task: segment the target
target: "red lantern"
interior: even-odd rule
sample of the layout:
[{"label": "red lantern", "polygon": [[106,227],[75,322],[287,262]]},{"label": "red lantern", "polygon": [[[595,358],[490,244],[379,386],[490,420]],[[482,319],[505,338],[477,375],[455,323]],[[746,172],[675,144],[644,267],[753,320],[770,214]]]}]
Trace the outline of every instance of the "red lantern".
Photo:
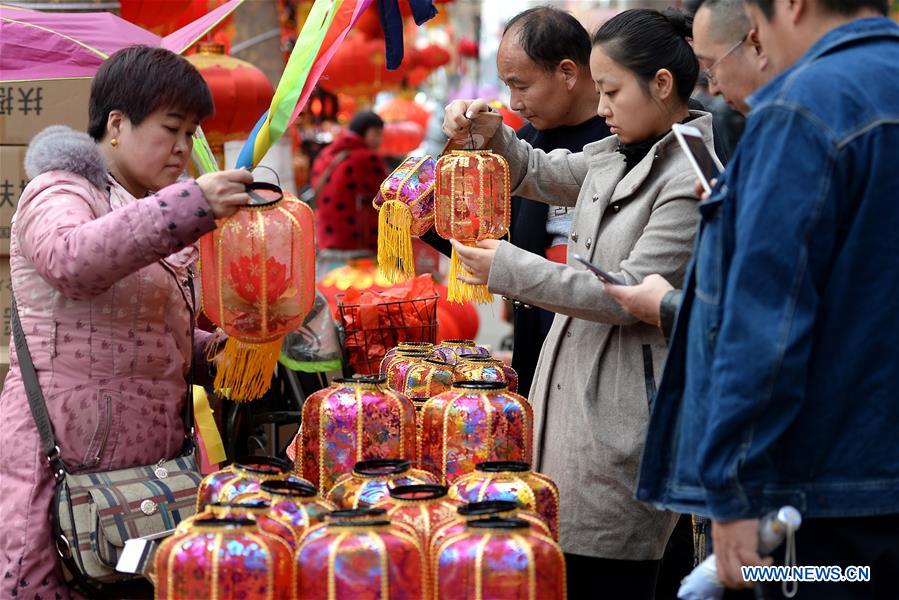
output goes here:
[{"label": "red lantern", "polygon": [[392,89],[399,89],[402,85],[408,68],[402,66],[396,71],[387,71],[386,66],[384,43],[383,39],[369,39],[362,35],[349,35],[339,48],[323,73],[319,85],[332,93],[341,93],[357,96],[372,96],[379,92]]},{"label": "red lantern", "polygon": [[262,482],[272,480],[286,480],[290,475],[291,466],[289,462],[280,459],[267,457],[246,457],[216,472],[209,474],[203,479],[198,488],[197,501],[197,512],[204,510],[206,506],[215,502],[226,501],[231,501],[239,495],[257,491]]},{"label": "red lantern", "polygon": [[559,539],[559,492],[555,483],[547,476],[533,472],[527,462],[497,461],[478,464],[475,472],[462,477],[455,481],[450,490],[451,497],[462,501],[502,500],[515,501],[520,507],[538,512],[548,525],[554,538]]},{"label": "red lantern", "polygon": [[533,449],[533,424],[532,409],[524,397],[508,391],[505,385],[497,382],[459,382],[449,391],[432,398],[425,404],[422,417],[421,468],[431,472],[450,484],[464,475],[473,472],[476,464],[487,461],[531,461]]},{"label": "red lantern", "polygon": [[412,468],[409,461],[397,459],[376,459],[356,463],[352,473],[341,476],[328,495],[329,500],[342,509],[354,509],[373,506],[389,496],[389,490],[398,486],[430,483],[437,484],[436,478],[428,472]]},{"label": "red lantern", "polygon": [[459,361],[455,366],[455,381],[495,381],[503,383],[513,392],[517,392],[518,386],[518,373],[511,367],[506,365],[500,360],[492,357],[475,354],[462,354]]},{"label": "red lantern", "polygon": [[[438,159],[435,189],[435,223],[437,234],[446,239],[455,239],[466,245],[473,245],[478,241],[486,239],[499,239],[508,233],[510,220],[509,166],[504,158],[489,151],[454,151]],[[467,273],[454,250],[451,259],[448,300],[457,302],[469,300],[484,303],[491,302],[492,296],[485,285],[475,286],[458,281],[458,276]]]},{"label": "red lantern", "polygon": [[405,341],[399,343],[397,346],[387,351],[381,362],[379,370],[379,376],[386,379],[387,371],[391,358],[397,355],[401,355],[408,352],[414,352],[412,353],[423,352],[430,353],[433,348],[434,344],[430,342],[413,341],[413,342]]},{"label": "red lantern", "polygon": [[463,503],[459,501],[450,499],[447,495],[448,491],[445,486],[430,484],[400,486],[389,490],[389,496],[376,504],[375,508],[385,508],[392,523],[404,523],[414,528],[420,537],[421,543],[424,548],[430,547],[431,538],[438,528],[448,522],[454,520],[457,510]]},{"label": "red lantern", "polygon": [[223,44],[212,42],[199,42],[198,53],[186,57],[198,70],[209,86],[215,105],[215,114],[201,121],[201,126],[211,147],[219,159],[223,159],[224,145],[225,141],[244,140],[248,138],[259,117],[268,108],[274,93],[272,85],[265,73],[252,64],[225,54]]},{"label": "red lantern", "polygon": [[312,209],[292,195],[285,193],[266,204],[242,208],[200,240],[203,308],[208,318],[228,334],[229,338],[217,356],[217,372],[214,385],[232,400],[239,401],[257,399],[270,387],[272,375],[280,353],[283,336],[301,326],[313,303],[315,290],[315,251]]},{"label": "red lantern", "polygon": [[431,113],[427,108],[415,101],[410,99],[400,97],[396,97],[388,102],[378,110],[378,113],[385,122],[411,121],[420,125],[423,130],[427,130],[431,117]]},{"label": "red lantern", "polygon": [[552,537],[548,526],[540,515],[534,512],[520,508],[514,501],[486,500],[485,501],[471,502],[458,507],[456,517],[438,528],[432,537],[430,547],[432,552],[439,550],[440,544],[445,540],[457,534],[465,531],[468,524],[475,520],[489,518],[514,518],[523,520],[528,522],[534,530],[548,537]]},{"label": "red lantern", "polygon": [[490,355],[489,351],[485,348],[476,344],[472,339],[454,339],[447,338],[435,345],[432,351],[434,355],[454,367],[459,362],[461,355],[479,355],[489,357]]},{"label": "red lantern", "polygon": [[425,360],[430,357],[430,352],[415,352],[407,351],[395,355],[390,361],[387,367],[387,385],[392,389],[401,393],[404,386],[406,374],[412,366]]},{"label": "red lantern", "polygon": [[385,123],[382,136],[382,141],[379,151],[382,155],[391,156],[403,156],[419,147],[424,138],[425,130],[418,124],[412,121],[398,121]]},{"label": "red lantern", "polygon": [[313,535],[312,531],[304,540],[296,554],[296,588],[298,600],[355,600],[359,598],[379,598],[395,600],[419,600],[425,597],[427,587],[426,570],[428,562],[426,551],[417,539],[402,529],[392,526],[388,520],[374,521],[335,521],[327,523]]},{"label": "red lantern", "polygon": [[410,460],[415,459],[415,411],[410,401],[405,397],[386,388],[383,380],[366,378],[336,379],[330,387],[311,394],[304,403],[301,429],[294,441],[297,469],[324,494],[331,489],[341,475],[352,472],[354,465],[359,461],[384,458],[398,458]]},{"label": "red lantern", "polygon": [[224,598],[272,598],[281,596],[285,590],[293,589],[294,565],[290,546],[281,539],[261,531],[253,521],[242,519],[207,519],[195,521],[188,532],[174,534],[163,541],[155,555],[155,564],[157,576],[156,598],[163,600],[188,600],[211,597]]},{"label": "red lantern", "polygon": [[501,600],[563,600],[566,596],[566,582],[565,561],[560,547],[550,538],[533,529],[528,522],[520,519],[489,518],[471,521],[464,531],[444,540],[437,551],[434,560],[435,598],[463,598],[480,597]]}]

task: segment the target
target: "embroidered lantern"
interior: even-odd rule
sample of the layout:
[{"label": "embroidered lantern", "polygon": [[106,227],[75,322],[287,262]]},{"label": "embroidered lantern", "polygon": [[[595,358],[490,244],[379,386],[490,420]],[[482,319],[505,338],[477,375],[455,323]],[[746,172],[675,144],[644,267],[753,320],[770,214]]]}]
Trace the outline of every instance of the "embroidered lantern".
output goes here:
[{"label": "embroidered lantern", "polygon": [[259,530],[255,522],[245,519],[207,519],[195,521],[189,531],[176,533],[163,541],[155,555],[155,564],[157,576],[156,598],[163,600],[192,600],[198,598],[272,598],[290,596],[294,581],[294,565],[290,546],[284,540]]},{"label": "embroidered lantern", "polygon": [[399,486],[416,484],[437,483],[436,478],[430,473],[417,469],[413,469],[409,461],[398,459],[376,459],[356,463],[352,473],[341,476],[328,494],[328,499],[335,505],[344,509],[353,509],[370,506],[389,496],[389,489]]},{"label": "embroidered lantern", "polygon": [[555,483],[547,476],[532,471],[528,462],[504,461],[478,463],[475,472],[462,477],[455,481],[450,489],[450,496],[456,499],[471,502],[486,500],[502,500],[515,501],[520,507],[537,512],[548,523],[553,539],[559,539],[559,492]]},{"label": "embroidered lantern", "polygon": [[332,386],[309,395],[304,404],[301,428],[293,443],[297,467],[301,475],[318,487],[322,494],[326,494],[343,474],[351,472],[358,461],[382,458],[397,458],[411,460],[415,459],[415,410],[408,398],[385,387],[384,380],[368,378],[334,379]]},{"label": "embroidered lantern", "polygon": [[292,465],[288,462],[280,459],[260,456],[250,456],[239,460],[223,469],[208,475],[203,479],[198,488],[197,499],[197,512],[202,511],[205,506],[214,502],[232,500],[239,495],[257,491],[261,482],[269,480],[286,480],[290,475]]},{"label": "embroidered lantern", "polygon": [[429,156],[408,158],[398,166],[382,184],[373,204],[379,212],[378,237],[378,260],[380,272],[392,283],[412,278],[415,274],[411,235],[419,236],[429,231],[434,225],[434,196],[435,160]]},{"label": "embroidered lantern", "polygon": [[277,534],[278,528],[286,527],[292,534],[292,546],[294,550],[298,547],[298,543],[307,529],[324,521],[327,514],[336,509],[334,504],[318,496],[315,489],[311,484],[288,481],[268,481],[262,483],[258,494],[270,505],[265,513],[257,518],[261,529]]},{"label": "embroidered lantern", "polygon": [[416,411],[416,455],[420,460],[421,454],[422,412],[425,405],[430,398],[450,390],[455,376],[453,368],[442,360],[429,358],[410,365],[401,384],[403,393],[412,401]]},{"label": "embroidered lantern", "polygon": [[495,381],[505,383],[510,391],[517,392],[518,386],[518,375],[515,370],[498,359],[477,354],[461,354],[455,368],[455,381]]},{"label": "embroidered lantern", "polygon": [[286,524],[272,519],[268,516],[270,509],[269,501],[258,498],[245,498],[227,502],[216,502],[208,505],[204,511],[193,518],[183,521],[177,530],[186,531],[193,527],[195,522],[207,519],[245,519],[256,523],[260,531],[276,536],[288,543],[293,550],[296,546],[298,541],[298,533]]},{"label": "embroidered lantern", "polygon": [[296,591],[298,600],[355,600],[359,598],[375,598],[395,600],[419,600],[426,597],[427,583],[426,577],[427,555],[419,540],[405,530],[391,526],[387,520],[365,521],[331,521],[305,537],[296,554]]},{"label": "embroidered lantern", "polygon": [[380,364],[379,371],[379,376],[386,379],[387,371],[391,360],[395,355],[411,352],[416,353],[421,352],[430,353],[435,345],[429,342],[410,342],[406,341],[400,343],[395,347],[387,351]]},{"label": "embroidered lantern", "polygon": [[216,356],[217,370],[214,387],[231,400],[244,401],[258,398],[269,389],[274,369],[280,354],[283,337],[301,326],[314,301],[315,285],[315,253],[312,210],[291,194],[283,194],[273,185],[256,183],[254,193],[270,202],[241,208],[200,240],[203,307],[205,314],[230,337]]},{"label": "embroidered lantern", "polygon": [[388,517],[393,524],[404,523],[414,528],[418,533],[423,547],[428,548],[432,536],[440,526],[453,520],[463,502],[449,498],[447,486],[428,484],[420,484],[395,487],[389,491],[389,496],[376,504],[374,508],[382,508],[386,509]]},{"label": "embroidered lantern", "polygon": [[304,534],[301,540],[301,544],[310,539],[317,539],[326,533],[328,524],[352,522],[369,524],[387,521],[390,527],[399,529],[413,539],[418,539],[418,532],[408,524],[398,523],[390,523],[386,516],[386,510],[382,508],[376,508],[367,507],[355,509],[338,509],[327,514],[324,523],[310,527]]},{"label": "embroidered lantern", "polygon": [[451,366],[455,366],[461,355],[470,355],[475,354],[489,357],[490,353],[486,348],[476,345],[473,340],[457,339],[447,339],[433,346],[432,354],[450,364]]},{"label": "embroidered lantern", "polygon": [[387,382],[387,386],[394,391],[401,392],[406,373],[412,365],[416,364],[430,357],[430,352],[418,352],[406,351],[392,357],[388,366],[386,376]]},{"label": "embroidered lantern", "polygon": [[434,598],[489,598],[497,600],[563,600],[566,596],[566,577],[564,557],[557,543],[532,528],[526,520],[490,518],[471,521],[464,531],[444,540],[434,556]]},{"label": "embroidered lantern", "polygon": [[420,467],[437,475],[447,484],[451,484],[461,476],[474,471],[477,463],[494,460],[531,461],[533,449],[533,425],[532,410],[526,398],[507,390],[504,384],[497,382],[457,382],[450,391],[434,397],[425,404],[422,417],[422,425]]},{"label": "embroidered lantern", "polygon": [[[445,239],[453,239],[470,246],[483,239],[500,239],[508,233],[510,221],[510,188],[508,163],[503,157],[488,151],[454,151],[439,158],[436,166],[435,201],[435,225],[437,233]],[[452,254],[448,286],[448,300],[455,302],[473,301],[480,303],[490,302],[492,298],[485,285],[472,285],[458,281],[457,276],[470,275],[464,267],[454,249]]]},{"label": "embroidered lantern", "polygon": [[552,537],[548,526],[541,516],[534,512],[522,509],[514,501],[494,501],[471,502],[458,507],[456,517],[438,528],[432,536],[430,545],[431,551],[437,551],[443,540],[465,531],[468,523],[475,520],[489,518],[515,518],[527,521],[533,529],[547,536]]}]

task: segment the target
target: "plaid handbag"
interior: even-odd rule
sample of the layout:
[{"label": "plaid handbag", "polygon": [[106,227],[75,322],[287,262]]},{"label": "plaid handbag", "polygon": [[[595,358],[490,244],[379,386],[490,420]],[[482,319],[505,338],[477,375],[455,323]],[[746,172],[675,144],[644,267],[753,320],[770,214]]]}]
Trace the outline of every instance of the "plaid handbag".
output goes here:
[{"label": "plaid handbag", "polygon": [[140,576],[117,572],[115,567],[128,539],[173,529],[181,520],[194,514],[197,490],[202,479],[193,456],[192,415],[192,399],[189,391],[185,409],[185,421],[191,433],[187,436],[184,452],[180,457],[152,465],[112,471],[82,474],[68,473],[59,450],[13,297],[12,301],[11,322],[15,345],[28,400],[56,485],[56,499],[51,507],[55,544],[62,561],[66,581],[90,598],[116,596],[114,584],[129,581]]}]

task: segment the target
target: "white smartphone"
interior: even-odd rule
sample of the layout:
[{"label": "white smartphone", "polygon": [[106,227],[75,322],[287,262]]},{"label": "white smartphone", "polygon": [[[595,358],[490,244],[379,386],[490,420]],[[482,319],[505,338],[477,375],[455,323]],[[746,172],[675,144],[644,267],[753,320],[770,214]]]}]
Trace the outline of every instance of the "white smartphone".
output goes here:
[{"label": "white smartphone", "polygon": [[701,133],[697,128],[687,125],[677,123],[672,126],[674,134],[684,151],[703,187],[707,193],[711,193],[711,181],[720,175],[720,171],[714,158],[709,151],[704,141]]},{"label": "white smartphone", "polygon": [[584,258],[577,254],[573,254],[573,258],[586,266],[597,278],[606,283],[617,285],[627,285],[625,282],[600,269]]}]

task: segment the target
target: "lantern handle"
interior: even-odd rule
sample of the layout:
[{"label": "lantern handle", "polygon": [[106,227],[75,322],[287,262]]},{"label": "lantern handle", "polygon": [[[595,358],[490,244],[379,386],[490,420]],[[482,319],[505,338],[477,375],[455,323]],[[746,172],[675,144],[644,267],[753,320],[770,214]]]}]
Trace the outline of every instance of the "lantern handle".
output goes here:
[{"label": "lantern handle", "polygon": [[254,170],[258,168],[264,168],[270,170],[274,175],[276,179],[277,185],[280,189],[282,187],[280,182],[280,178],[277,172],[272,168],[266,165],[262,165],[260,164],[261,165],[257,165],[252,169]]},{"label": "lantern handle", "polygon": [[[255,208],[259,208],[273,205],[281,201],[284,197],[282,189],[274,184],[266,182],[254,182],[246,185],[246,192],[252,200],[245,206]],[[256,192],[256,190],[266,190],[277,195],[273,198],[268,198]]]}]

